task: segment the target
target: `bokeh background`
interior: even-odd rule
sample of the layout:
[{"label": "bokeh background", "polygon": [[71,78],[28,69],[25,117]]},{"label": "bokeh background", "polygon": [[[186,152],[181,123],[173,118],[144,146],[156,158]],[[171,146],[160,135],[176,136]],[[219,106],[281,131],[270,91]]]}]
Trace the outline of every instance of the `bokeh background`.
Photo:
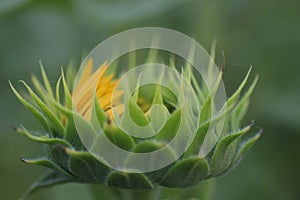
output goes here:
[{"label": "bokeh background", "polygon": [[[129,0],[125,1],[117,0],[0,0],[0,200],[17,199],[35,179],[46,170],[42,168],[23,164],[19,160],[20,155],[29,157],[43,154],[43,148],[10,130],[11,125],[25,124],[33,128],[38,127],[36,121],[22,106],[13,95],[8,86],[9,79],[20,89],[19,79],[29,80],[30,74],[39,72],[38,60],[42,59],[52,82],[57,79],[61,65],[66,65],[72,58],[79,64],[83,53],[88,52],[106,38],[127,29],[148,26],[155,26],[169,28],[182,32],[194,38],[209,50],[213,40],[217,38],[217,64],[222,65],[221,49],[225,51],[226,61],[225,83],[230,94],[234,90],[250,65],[254,65],[254,72],[260,74],[260,81],[253,97],[251,107],[247,119],[256,119],[256,125],[264,128],[263,137],[238,167],[228,175],[217,180],[214,200],[295,200],[300,199],[300,99],[300,1],[288,0],[232,0],[222,1],[212,0],[208,1],[186,0]],[[60,200],[71,199],[91,199],[87,185],[67,184],[39,192],[30,199]]]}]

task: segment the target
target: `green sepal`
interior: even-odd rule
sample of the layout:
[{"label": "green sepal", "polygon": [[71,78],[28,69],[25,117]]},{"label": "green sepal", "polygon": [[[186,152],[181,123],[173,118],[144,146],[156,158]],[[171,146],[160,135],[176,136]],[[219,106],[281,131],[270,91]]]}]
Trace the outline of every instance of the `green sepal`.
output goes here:
[{"label": "green sepal", "polygon": [[53,110],[54,107],[53,106],[49,100],[50,99],[51,99],[50,95],[49,95],[44,87],[39,81],[35,75],[32,75],[31,78],[32,82],[34,87],[37,92],[37,93],[45,103],[45,104]]},{"label": "green sepal", "polygon": [[9,82],[10,86],[12,90],[15,95],[24,106],[28,109],[41,124],[42,126],[46,128],[46,130],[50,130],[50,126],[47,120],[43,114],[42,114],[40,110],[39,110],[34,106],[24,99],[17,91],[13,86],[9,80]]},{"label": "green sepal", "polygon": [[[166,150],[164,155],[163,156],[161,151],[160,157],[161,156],[163,157],[166,156],[173,158],[169,160],[176,160],[176,154],[173,149],[168,146],[164,143],[153,140],[147,140],[142,142],[141,142],[136,145],[132,150],[132,152],[137,153],[147,153],[155,151],[160,149],[161,148],[165,148]],[[130,159],[131,159],[131,157],[127,158]],[[153,159],[155,159],[154,157]]]},{"label": "green sepal", "polygon": [[161,92],[161,86],[159,85],[157,85],[155,89],[155,91],[154,96],[152,101],[152,105],[156,104],[163,105],[163,98]]},{"label": "green sepal", "polygon": [[73,182],[73,180],[66,176],[62,174],[55,172],[51,171],[46,174],[32,185],[19,200],[24,200],[28,197],[30,196],[37,191],[41,189],[45,188],[59,184],[70,182]]},{"label": "green sepal", "polygon": [[73,108],[73,102],[72,97],[67,84],[66,79],[64,75],[64,72],[62,67],[61,69],[61,73],[63,85],[65,97],[65,102],[67,106],[68,109],[72,110]]},{"label": "green sepal", "polygon": [[197,95],[199,102],[202,103],[204,102],[206,98],[204,93],[203,89],[201,89],[198,82],[196,77],[195,77],[194,73],[191,73],[191,83],[195,89],[195,91]]},{"label": "green sepal", "polygon": [[185,157],[194,156],[198,155],[203,158],[202,154],[204,154],[203,152],[207,151],[207,149],[211,149],[214,144],[206,144],[206,140],[207,141],[211,142],[214,138],[215,141],[219,135],[213,135],[212,132],[208,132],[209,130],[213,130],[218,124],[221,120],[225,118],[227,114],[227,112],[229,112],[234,108],[233,104],[232,106],[223,111],[214,117],[210,120],[203,123],[199,125],[197,132],[193,141],[184,155]]},{"label": "green sepal", "polygon": [[58,165],[52,161],[47,158],[28,159],[22,158],[20,160],[25,163],[28,164],[34,165],[38,165],[46,167],[54,170],[59,172],[64,175],[70,178],[74,178],[75,179],[69,172],[62,168]]},{"label": "green sepal", "polygon": [[60,87],[62,78],[62,76],[60,76],[56,84],[55,91],[56,96],[55,94],[56,98],[55,97],[56,101],[56,102],[61,103],[60,91]]},{"label": "green sepal", "polygon": [[167,108],[163,103],[163,98],[161,92],[161,86],[159,85],[157,85],[155,89],[154,96],[152,102],[152,106],[149,115],[152,127],[155,132],[159,131],[165,123],[169,116],[169,113]]},{"label": "green sepal", "polygon": [[238,146],[237,142],[239,138],[248,132],[251,128],[252,124],[251,124],[240,130],[230,134],[221,139],[218,143],[213,154],[212,159],[210,163],[211,169],[211,175],[214,177],[221,175],[227,171],[231,164],[236,154],[236,150]]},{"label": "green sepal", "polygon": [[211,95],[210,93],[204,102],[200,112],[200,115],[199,124],[201,124],[211,119],[213,109],[215,109],[211,106],[213,106],[212,102],[214,101],[214,98],[218,88],[222,80],[223,75],[223,71],[222,70],[219,74],[215,84],[212,90]]},{"label": "green sepal", "polygon": [[165,123],[165,124],[161,130],[156,134],[155,139],[159,141],[171,141],[175,136],[178,130],[181,120],[181,109],[177,109],[167,120]]},{"label": "green sepal", "polygon": [[208,130],[209,126],[212,122],[211,122],[208,121],[202,124],[201,124],[197,130],[195,137],[193,141],[184,154],[184,157],[194,156],[198,155],[199,152],[204,140]]},{"label": "green sepal", "polygon": [[91,118],[91,123],[92,123],[94,127],[98,125],[99,124],[101,128],[104,128],[105,123],[107,122],[107,118],[104,111],[100,105],[98,98],[96,94],[94,94],[93,99],[92,113]]},{"label": "green sepal", "polygon": [[70,60],[66,67],[66,71],[65,75],[66,74],[65,78],[66,80],[67,86],[71,91],[73,88],[75,79],[77,75],[78,71],[77,72],[77,67],[75,66],[75,62],[74,60]]},{"label": "green sepal", "polygon": [[249,99],[254,90],[259,78],[258,75],[257,75],[249,88],[238,103],[234,109],[231,114],[231,125],[232,129],[236,129],[239,127],[240,127],[242,119],[243,119],[247,112],[249,105],[250,100]]},{"label": "green sepal", "polygon": [[69,90],[66,80],[65,76],[64,75],[63,68],[61,68],[61,72],[63,87],[65,96],[66,108],[64,107],[59,104],[61,109],[61,112],[65,114],[67,119],[66,124],[66,131],[65,138],[77,149],[85,149],[84,145],[82,143],[77,131],[74,120],[73,103],[72,97]]},{"label": "green sepal", "polygon": [[70,156],[68,167],[72,174],[76,175],[82,182],[93,183],[104,183],[108,174],[110,169],[95,158],[89,153],[84,151],[75,151],[71,149],[66,149],[66,153]]},{"label": "green sepal", "polygon": [[104,129],[104,133],[110,140],[112,142],[119,147],[125,150],[129,150],[132,149],[135,144],[135,142],[133,138],[129,135],[123,132],[120,128],[113,124],[108,124]]},{"label": "green sepal", "polygon": [[108,186],[118,188],[136,190],[148,190],[153,188],[153,186],[151,182],[144,174],[138,173],[129,173],[117,171],[113,172],[108,176],[107,182]]},{"label": "green sepal", "polygon": [[228,132],[232,130],[234,130],[232,126],[231,128],[231,120],[230,122],[231,114],[229,109],[228,111],[228,108],[233,106],[237,106],[241,93],[245,86],[247,82],[249,77],[252,70],[252,66],[251,65],[246,75],[236,91],[231,96],[226,102],[222,108],[222,110],[227,112],[228,114],[228,115],[225,119],[224,127],[222,133],[223,134]]},{"label": "green sepal", "polygon": [[44,84],[47,92],[50,97],[53,98],[54,98],[53,92],[49,81],[46,73],[44,69],[44,67],[41,61],[41,59],[39,62],[40,66],[43,79]]},{"label": "green sepal", "polygon": [[[164,156],[172,157],[171,158],[171,160],[176,160],[176,153],[170,148],[165,146],[165,144],[163,143],[151,140],[147,140],[149,141],[144,141],[137,144],[132,151],[132,152],[137,153],[147,153],[152,152],[164,147],[165,148],[168,150]],[[152,181],[153,182],[159,182],[167,172],[171,165],[170,165],[161,169],[145,173]],[[129,161],[133,162],[131,159],[131,157],[129,157],[128,160]],[[157,162],[154,157],[153,162]],[[149,162],[151,161],[150,159]]]},{"label": "green sepal", "polygon": [[54,104],[60,111],[60,112],[64,114],[65,118],[66,134],[65,132],[64,139],[66,140],[75,148],[80,150],[85,149],[78,134],[75,124],[73,114],[74,116],[74,112],[71,110],[67,108],[56,102],[54,102]]},{"label": "green sepal", "polygon": [[132,152],[137,153],[147,153],[152,152],[161,148],[162,146],[163,148],[163,144],[156,141],[148,140],[146,141],[144,141],[137,144],[132,150]]},{"label": "green sepal", "polygon": [[130,99],[128,103],[128,108],[125,108],[125,110],[128,109],[127,112],[131,115],[129,116],[124,116],[124,119],[128,117],[131,117],[134,122],[138,125],[144,127],[142,126],[147,126],[149,124],[149,120],[146,117],[144,113],[137,104],[135,100],[131,98]]},{"label": "green sepal", "polygon": [[65,128],[62,123],[56,116],[47,106],[32,90],[24,81],[20,81],[24,84],[28,91],[30,95],[35,102],[40,108],[44,114],[49,120],[51,127],[51,129],[55,132],[52,132],[54,136],[57,135],[61,137],[63,136],[65,132]]},{"label": "green sepal", "polygon": [[16,128],[16,132],[25,136],[31,140],[34,141],[38,142],[52,145],[55,144],[59,144],[63,145],[67,147],[71,147],[71,145],[66,141],[62,139],[58,138],[49,137],[49,135],[37,136],[30,133],[27,129],[22,126],[20,128]]},{"label": "green sepal", "polygon": [[50,145],[47,147],[48,153],[48,155],[49,159],[50,159],[58,165],[62,167],[63,169],[68,171],[68,164],[69,156],[66,152],[66,146],[58,144],[53,144],[55,145]]},{"label": "green sepal", "polygon": [[207,161],[203,159],[196,157],[188,158],[177,162],[169,171],[163,179],[160,184],[167,187],[178,188],[184,188],[191,187],[196,185],[206,178],[208,174],[209,168]]},{"label": "green sepal", "polygon": [[259,129],[255,134],[248,138],[244,139],[242,137],[242,140],[239,145],[237,152],[233,161],[230,167],[230,168],[234,168],[243,158],[244,156],[252,147],[258,140],[261,137],[262,129]]},{"label": "green sepal", "polygon": [[251,66],[242,82],[241,83],[238,88],[230,98],[228,99],[223,107],[223,109],[228,109],[226,108],[231,107],[231,105],[236,104],[239,98],[242,91],[246,84],[252,70],[252,66]]}]

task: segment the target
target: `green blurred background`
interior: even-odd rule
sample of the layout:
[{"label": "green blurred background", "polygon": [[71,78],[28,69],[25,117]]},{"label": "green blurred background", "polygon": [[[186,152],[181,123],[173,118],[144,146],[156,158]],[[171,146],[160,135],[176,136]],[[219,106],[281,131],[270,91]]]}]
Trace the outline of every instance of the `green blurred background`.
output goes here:
[{"label": "green blurred background", "polygon": [[[19,88],[18,79],[28,80],[31,73],[39,73],[38,59],[42,59],[53,83],[58,77],[61,65],[66,65],[72,58],[79,64],[82,54],[89,51],[106,38],[127,29],[148,26],[155,26],[169,28],[182,32],[194,38],[209,50],[213,40],[217,38],[217,65],[222,63],[221,50],[225,50],[226,60],[225,82],[229,93],[233,91],[250,65],[254,65],[254,72],[260,74],[260,81],[253,97],[251,107],[247,119],[256,119],[256,125],[264,128],[263,137],[238,167],[228,175],[217,180],[214,200],[268,200],[300,200],[300,125],[300,22],[299,1],[289,0],[229,0],[225,1],[167,0],[115,0],[111,1],[107,0],[0,0],[0,149],[0,200],[17,199],[35,179],[46,170],[42,168],[24,165],[19,160],[20,156],[30,157],[43,154],[43,148],[39,145],[29,141],[13,132],[9,127],[21,123],[38,129],[37,123],[13,95],[8,86],[9,79]],[[70,199],[91,199],[87,185],[68,184],[40,192],[29,199],[61,200]]]}]

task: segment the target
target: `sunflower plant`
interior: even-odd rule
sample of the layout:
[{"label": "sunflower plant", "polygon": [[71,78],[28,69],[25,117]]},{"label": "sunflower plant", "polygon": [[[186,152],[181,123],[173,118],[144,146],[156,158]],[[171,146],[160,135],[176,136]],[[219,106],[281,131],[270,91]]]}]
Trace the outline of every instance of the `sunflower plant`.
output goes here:
[{"label": "sunflower plant", "polygon": [[[178,99],[167,89],[154,85],[138,88],[130,98],[128,105],[123,103],[118,104],[119,100],[125,95],[126,91],[116,89],[121,79],[116,77],[117,71],[109,73],[109,63],[103,63],[97,70],[93,72],[93,59],[88,59],[79,79],[73,88],[75,69],[74,65],[69,66],[66,73],[62,70],[55,87],[51,85],[43,66],[41,64],[42,82],[33,75],[31,78],[33,87],[21,80],[27,91],[27,95],[21,95],[9,81],[10,86],[13,92],[19,100],[34,116],[45,129],[37,131],[22,126],[16,127],[17,132],[36,142],[45,144],[45,156],[33,159],[21,158],[22,162],[33,165],[39,165],[52,169],[28,189],[24,198],[43,188],[58,184],[72,182],[94,184],[92,187],[97,199],[113,200],[130,199],[206,199],[209,189],[208,184],[210,179],[224,175],[238,164],[245,154],[260,137],[262,131],[253,129],[253,121],[246,126],[242,126],[242,120],[246,114],[250,101],[250,97],[258,80],[257,75],[248,89],[244,89],[251,73],[251,67],[235,92],[227,100],[218,114],[212,115],[212,103],[215,92],[210,93],[198,77],[194,75],[192,68],[187,65],[183,68],[177,67],[176,59],[170,59],[170,64],[187,82],[192,89],[201,105],[195,136],[186,151],[170,164],[158,170],[146,172],[131,172],[113,168],[95,157],[86,147],[82,141],[76,127],[74,116],[78,116],[87,124],[99,123],[105,136],[114,144],[124,150],[136,153],[145,153],[155,151],[166,145],[174,137],[183,111],[177,104]],[[128,134],[120,128],[117,119],[120,115],[125,117],[129,108],[133,121],[141,125],[147,125],[150,121],[155,122],[160,126],[161,121],[166,122],[158,129],[158,134],[150,138],[137,138]],[[208,153],[204,155],[198,153],[207,145],[210,134],[217,140]],[[208,131],[209,127],[217,126],[220,119],[224,119],[224,127],[219,135]],[[164,111],[153,116],[150,111],[151,105],[158,104],[165,107]],[[222,69],[215,81],[214,92],[218,89],[222,80],[224,69]],[[170,157],[174,153],[170,147]],[[169,82],[174,81],[171,76]]]}]

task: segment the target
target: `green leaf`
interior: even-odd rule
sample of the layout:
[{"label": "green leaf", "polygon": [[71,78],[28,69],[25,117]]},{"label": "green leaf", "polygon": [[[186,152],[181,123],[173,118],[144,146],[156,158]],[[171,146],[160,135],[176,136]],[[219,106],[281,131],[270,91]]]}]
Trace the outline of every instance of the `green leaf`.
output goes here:
[{"label": "green leaf", "polygon": [[33,114],[36,119],[38,119],[42,126],[43,125],[46,129],[46,130],[50,130],[50,128],[49,124],[47,120],[41,112],[31,104],[24,99],[17,91],[13,86],[9,80],[9,82],[10,86],[12,90],[15,95],[24,106]]},{"label": "green leaf", "polygon": [[108,186],[125,189],[140,190],[146,190],[154,188],[151,182],[144,174],[136,173],[129,173],[117,171],[115,171],[108,176]]},{"label": "green leaf", "polygon": [[167,174],[163,179],[160,184],[167,187],[180,188],[184,188],[191,187],[199,183],[207,177],[208,173],[208,165],[207,160],[196,157],[192,158],[189,158],[179,161],[171,168]]},{"label": "green leaf", "polygon": [[69,163],[69,168],[72,173],[73,174],[81,180],[81,181],[89,183],[104,183],[108,174],[110,169],[95,158],[89,153],[84,151],[75,151],[71,149],[66,149],[67,154],[70,156]]},{"label": "green leaf", "polygon": [[236,143],[237,139],[238,139],[245,134],[251,129],[252,123],[244,128],[227,136],[226,136],[219,141],[214,152],[210,165],[211,167],[211,173],[213,177],[221,175],[227,171],[233,160],[235,155],[236,155],[236,149],[238,144]]},{"label": "green leaf", "polygon": [[37,191],[41,189],[49,187],[55,185],[70,182],[74,181],[73,180],[66,176],[56,172],[52,172],[52,171],[46,174],[31,186],[26,192],[20,199],[21,200],[23,200]]}]

